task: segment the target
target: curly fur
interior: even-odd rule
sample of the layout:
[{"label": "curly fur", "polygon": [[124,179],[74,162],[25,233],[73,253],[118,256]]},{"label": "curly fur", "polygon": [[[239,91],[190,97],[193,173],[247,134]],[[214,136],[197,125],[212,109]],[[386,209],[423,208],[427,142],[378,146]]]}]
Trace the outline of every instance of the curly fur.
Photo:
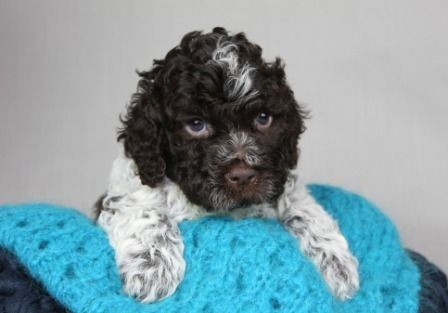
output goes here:
[{"label": "curly fur", "polygon": [[[297,142],[300,134],[304,129],[303,119],[305,114],[293,97],[293,93],[287,84],[282,62],[278,59],[274,62],[265,62],[261,57],[261,48],[249,42],[244,34],[240,33],[230,37],[225,30],[218,28],[206,35],[199,32],[188,33],[182,40],[181,44],[170,51],[163,60],[156,60],[151,71],[141,73],[137,91],[133,96],[123,121],[124,126],[117,137],[124,144],[126,156],[132,158],[136,163],[142,182],[152,187],[163,181],[165,175],[180,185],[189,198],[205,207],[213,207],[208,198],[212,190],[202,183],[209,178],[207,164],[213,164],[217,156],[210,154],[209,146],[220,147],[230,137],[217,135],[200,141],[193,140],[184,134],[183,124],[193,117],[201,117],[221,129],[238,128],[251,134],[265,150],[259,153],[264,156],[263,165],[275,173],[275,197],[280,194],[289,169],[295,166],[298,158],[297,151]],[[267,136],[261,136],[249,128],[254,117],[261,110],[267,110],[276,117],[275,129]],[[223,184],[217,180],[217,185]],[[247,98],[248,92],[252,97]]]},{"label": "curly fur", "polygon": [[[359,287],[357,263],[337,225],[311,197],[303,184],[297,179],[298,140],[304,129],[305,111],[300,107],[286,81],[283,62],[279,59],[269,63],[263,60],[261,47],[248,41],[243,32],[231,36],[224,28],[216,28],[210,33],[192,32],[185,35],[180,44],[170,51],[163,60],[155,60],[152,70],[141,73],[137,91],[133,96],[126,114],[122,119],[123,125],[118,137],[125,149],[114,164],[108,191],[100,202],[101,210],[98,222],[107,232],[116,252],[116,257],[127,292],[143,301],[154,301],[171,295],[184,276],[183,243],[176,224],[180,221],[211,213],[232,215],[236,218],[248,216],[274,217],[280,220],[300,242],[300,247],[319,269],[331,290],[340,299],[350,298]],[[243,187],[229,186],[226,176],[235,164],[244,164],[255,170],[256,176],[253,183]],[[206,134],[196,137],[187,128],[189,122],[200,119],[206,126]],[[256,122],[260,113],[265,113],[273,122],[263,129]]]}]

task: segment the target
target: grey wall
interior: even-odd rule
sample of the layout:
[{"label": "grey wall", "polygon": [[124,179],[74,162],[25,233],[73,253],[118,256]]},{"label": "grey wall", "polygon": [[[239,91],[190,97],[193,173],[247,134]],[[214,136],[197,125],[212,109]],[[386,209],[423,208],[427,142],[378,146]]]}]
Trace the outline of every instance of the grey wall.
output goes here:
[{"label": "grey wall", "polygon": [[405,244],[422,252],[448,271],[448,253],[446,246],[448,231],[447,183],[448,179],[448,2],[403,0],[347,1],[166,1],[10,1],[0,0],[0,203],[39,200],[66,204],[87,212],[98,195],[105,189],[111,161],[116,156],[115,130],[118,125],[118,116],[136,85],[135,69],[148,69],[153,58],[162,57],[188,31],[222,25],[236,31],[244,30],[252,40],[263,46],[266,58],[282,56],[286,62],[289,79],[298,99],[314,112],[302,142],[302,171],[306,181],[333,183],[361,193],[377,203],[397,224]]}]

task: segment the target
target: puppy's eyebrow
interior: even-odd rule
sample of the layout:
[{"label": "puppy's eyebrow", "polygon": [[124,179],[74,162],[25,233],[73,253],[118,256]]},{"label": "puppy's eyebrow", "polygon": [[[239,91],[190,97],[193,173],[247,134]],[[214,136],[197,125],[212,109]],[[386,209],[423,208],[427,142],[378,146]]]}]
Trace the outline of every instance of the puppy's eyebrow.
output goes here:
[{"label": "puppy's eyebrow", "polygon": [[217,43],[217,48],[212,54],[212,60],[222,67],[225,71],[226,77],[223,87],[224,94],[229,101],[233,101],[238,100],[244,97],[246,99],[256,96],[259,92],[253,88],[253,83],[252,79],[255,68],[246,63],[242,65],[239,64],[237,50],[238,52],[238,46],[232,42],[226,41],[222,41],[222,37],[220,37]]},{"label": "puppy's eyebrow", "polygon": [[239,101],[238,106],[233,106],[233,103],[231,103],[227,106],[222,107],[222,111],[224,112],[229,109],[235,112],[240,112],[237,114],[245,115],[245,116],[257,114],[263,112],[272,114],[276,115],[283,114],[287,113],[289,110],[288,106],[283,105],[276,101],[271,101],[267,102],[263,99],[254,98],[247,101]]},{"label": "puppy's eyebrow", "polygon": [[196,111],[179,111],[176,115],[176,120],[183,121],[187,121],[193,118],[202,118],[202,119],[206,118],[206,115],[202,112],[198,110]]}]

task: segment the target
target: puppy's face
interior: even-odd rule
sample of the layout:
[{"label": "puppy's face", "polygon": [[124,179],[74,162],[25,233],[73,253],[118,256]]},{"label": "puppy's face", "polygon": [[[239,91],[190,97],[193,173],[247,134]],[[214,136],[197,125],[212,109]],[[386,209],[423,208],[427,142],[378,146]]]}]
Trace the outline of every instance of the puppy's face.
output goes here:
[{"label": "puppy's face", "polygon": [[195,32],[186,35],[179,46],[170,51],[164,60],[156,61],[152,71],[140,74],[139,91],[135,94],[124,121],[124,127],[119,136],[119,140],[124,140],[125,152],[136,161],[142,183],[155,187],[166,176],[179,185],[189,200],[210,210],[227,210],[252,204],[267,202],[273,203],[282,192],[288,171],[297,164],[297,141],[303,129],[303,115],[286,83],[283,68],[279,60],[267,64],[261,57],[261,48],[248,42],[244,34],[229,36],[225,30],[218,28],[208,35]]}]

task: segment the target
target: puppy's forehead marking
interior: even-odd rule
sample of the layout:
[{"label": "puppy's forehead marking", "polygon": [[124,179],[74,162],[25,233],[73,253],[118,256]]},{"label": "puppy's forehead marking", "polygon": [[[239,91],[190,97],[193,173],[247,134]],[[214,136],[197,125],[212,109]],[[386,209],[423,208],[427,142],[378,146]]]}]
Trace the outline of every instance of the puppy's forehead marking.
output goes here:
[{"label": "puppy's forehead marking", "polygon": [[228,100],[234,101],[244,98],[248,99],[258,94],[258,91],[253,89],[252,73],[256,70],[246,62],[244,65],[239,64],[237,51],[239,47],[235,44],[228,41],[222,41],[222,37],[218,40],[216,49],[212,55],[212,59],[221,66],[225,70],[227,76],[223,88],[224,93]]}]

